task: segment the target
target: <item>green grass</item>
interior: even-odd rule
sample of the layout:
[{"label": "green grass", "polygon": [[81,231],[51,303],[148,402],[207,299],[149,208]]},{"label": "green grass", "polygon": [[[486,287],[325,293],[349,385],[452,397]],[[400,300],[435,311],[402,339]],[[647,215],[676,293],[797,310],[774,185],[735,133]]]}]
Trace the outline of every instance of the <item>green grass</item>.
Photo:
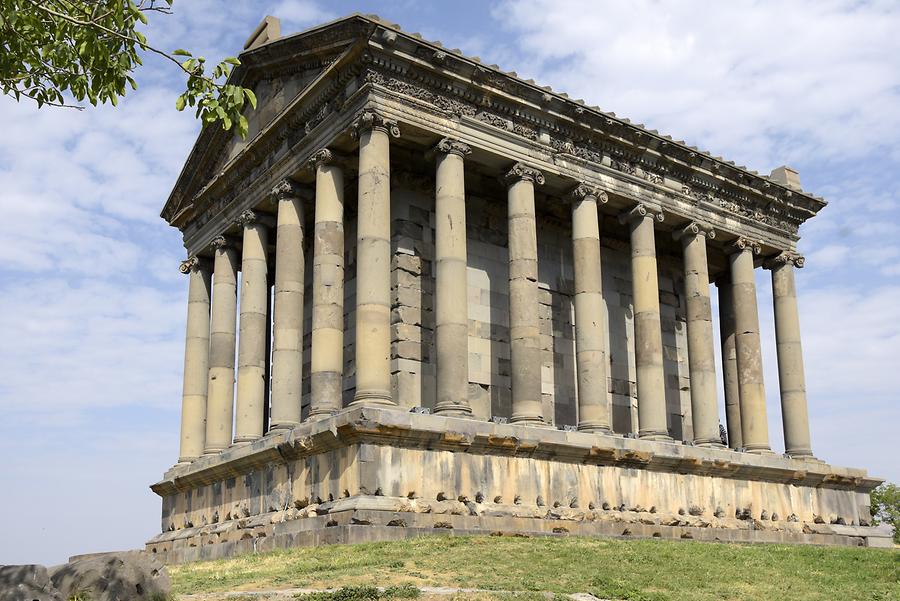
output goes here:
[{"label": "green grass", "polygon": [[[635,601],[789,600],[900,601],[900,550],[770,545],[742,545],[650,540],[625,541],[582,538],[430,537],[406,541],[285,550],[218,561],[193,563],[169,568],[176,594],[287,588],[336,588],[346,586],[444,586],[509,591],[588,592],[601,598]],[[480,599],[510,598],[499,594],[468,596]]]}]

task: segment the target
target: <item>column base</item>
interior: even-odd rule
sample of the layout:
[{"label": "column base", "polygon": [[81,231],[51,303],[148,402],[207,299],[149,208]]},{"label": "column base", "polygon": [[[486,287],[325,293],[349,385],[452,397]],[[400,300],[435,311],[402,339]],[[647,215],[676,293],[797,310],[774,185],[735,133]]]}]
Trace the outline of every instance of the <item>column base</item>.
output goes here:
[{"label": "column base", "polygon": [[610,435],[614,434],[610,426],[607,424],[592,422],[582,422],[578,424],[577,429],[580,432],[601,434]]},{"label": "column base", "polygon": [[327,410],[318,410],[310,413],[304,423],[306,422],[322,420],[333,416],[339,412],[339,409],[329,409]]},{"label": "column base", "polygon": [[255,436],[249,437],[236,438],[232,444],[229,448],[233,448],[239,446],[243,446],[249,444],[258,440],[262,438],[262,436]]},{"label": "column base", "polygon": [[301,424],[299,422],[284,422],[280,423],[271,425],[266,435],[273,433],[272,432],[277,430],[280,431],[289,430],[294,428]]},{"label": "column base", "polygon": [[216,447],[216,448],[205,449],[202,457],[207,457],[217,455],[224,451],[227,447],[222,447],[220,448]]},{"label": "column base", "polygon": [[823,461],[815,457],[810,449],[803,449],[799,450],[789,450],[784,453],[785,456],[794,459],[800,459],[810,461],[814,461],[821,462]]},{"label": "column base", "polygon": [[693,442],[694,446],[697,446],[709,448],[725,448],[725,444],[722,444],[721,439],[717,438],[713,439],[695,439]]},{"label": "column base", "polygon": [[444,403],[446,404],[437,403],[432,414],[450,417],[472,417],[472,410],[470,406],[451,403]]},{"label": "column base", "polygon": [[383,406],[392,407],[396,405],[391,396],[390,392],[380,391],[367,391],[363,390],[357,392],[349,406]]},{"label": "column base", "polygon": [[763,447],[744,447],[744,452],[761,455],[771,455],[775,453],[767,446]]},{"label": "column base", "polygon": [[672,441],[671,435],[669,436],[668,432],[660,431],[639,431],[638,437],[643,440],[668,441]]}]

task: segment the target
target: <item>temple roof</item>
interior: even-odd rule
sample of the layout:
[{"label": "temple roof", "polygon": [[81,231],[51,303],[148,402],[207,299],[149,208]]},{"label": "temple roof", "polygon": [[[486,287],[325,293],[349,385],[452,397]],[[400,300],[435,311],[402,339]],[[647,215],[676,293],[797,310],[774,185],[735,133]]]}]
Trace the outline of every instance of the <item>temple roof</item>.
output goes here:
[{"label": "temple roof", "polygon": [[[440,41],[427,41],[418,33],[408,33],[398,25],[374,15],[355,13],[348,16],[296,33],[282,37],[261,31],[271,17],[267,17],[247,43],[248,48],[239,55],[242,64],[232,71],[230,82],[240,85],[250,86],[275,72],[291,72],[291,64],[310,58],[320,59],[326,66],[340,54],[355,44],[370,42],[378,35],[377,43],[393,47],[401,37],[422,50],[434,61],[439,55],[445,66],[451,61],[467,64],[479,81],[504,90],[517,99],[524,94],[541,98],[543,102],[584,117],[601,117],[609,124],[642,140],[645,145],[693,157],[699,162],[708,162],[711,170],[730,179],[746,182],[760,182],[755,185],[801,202],[810,217],[827,204],[823,199],[800,190],[795,172],[789,168],[777,168],[770,177],[676,139],[585,102],[518,76],[514,71],[505,71],[495,64],[485,65],[478,56],[466,56],[461,50],[445,48]],[[225,145],[228,138],[234,138],[233,134],[224,134],[219,127],[207,127],[201,133],[161,214],[171,224],[192,196],[203,189],[204,182],[196,180],[200,164],[209,163],[211,150]],[[242,147],[250,147],[259,133],[251,130],[250,137]],[[785,178],[785,169],[792,174]]]}]

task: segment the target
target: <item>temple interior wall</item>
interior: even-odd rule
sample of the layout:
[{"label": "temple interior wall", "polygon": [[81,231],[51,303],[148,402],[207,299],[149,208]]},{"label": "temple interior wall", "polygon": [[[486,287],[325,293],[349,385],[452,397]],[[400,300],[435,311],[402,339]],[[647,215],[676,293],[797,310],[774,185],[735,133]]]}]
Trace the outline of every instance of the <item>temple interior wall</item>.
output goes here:
[{"label": "temple interior wall", "polygon": [[[391,192],[392,240],[392,382],[394,399],[402,408],[433,407],[435,399],[434,316],[434,193],[398,187]],[[469,399],[476,419],[511,416],[506,196],[488,197],[475,192],[467,195],[468,306],[469,320]],[[542,387],[545,421],[558,427],[578,425],[574,328],[574,289],[570,224],[541,210],[538,206],[538,259],[542,353]],[[610,377],[608,382],[614,431],[621,434],[638,432],[629,247],[626,230],[613,216],[601,216],[602,280],[609,329]],[[668,427],[675,440],[691,440],[692,432],[682,265],[678,251],[659,235],[658,239],[661,328],[663,337]],[[356,265],[354,197],[348,188],[345,201],[344,388],[344,405],[352,401],[355,385],[355,315]],[[312,277],[312,207],[308,204],[307,227],[303,403],[305,419],[309,404]]]}]

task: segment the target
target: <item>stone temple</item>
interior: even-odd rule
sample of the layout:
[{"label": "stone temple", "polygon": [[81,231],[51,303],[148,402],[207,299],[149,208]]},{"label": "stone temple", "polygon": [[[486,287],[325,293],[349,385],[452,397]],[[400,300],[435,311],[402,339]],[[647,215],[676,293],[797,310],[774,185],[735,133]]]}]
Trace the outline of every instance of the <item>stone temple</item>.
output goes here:
[{"label": "stone temple", "polygon": [[[259,100],[246,141],[215,126],[203,129],[161,214],[183,234],[189,292],[179,461],[152,488],[162,499],[162,530],[146,547],[172,563],[296,545],[392,539],[431,534],[595,535],[854,545],[889,545],[889,532],[869,525],[869,492],[880,482],[861,469],[832,466],[816,458],[811,444],[795,286],[798,228],[827,204],[801,189],[798,174],[786,166],[761,175],[409,32],[373,16],[353,15],[285,38],[271,16],[250,37],[231,81],[254,89]],[[770,270],[785,451],[770,447],[755,279],[756,268]],[[717,289],[720,332],[713,332],[711,284]],[[722,428],[717,398],[721,387],[725,400]],[[717,371],[714,346],[721,345],[722,369]]]}]

